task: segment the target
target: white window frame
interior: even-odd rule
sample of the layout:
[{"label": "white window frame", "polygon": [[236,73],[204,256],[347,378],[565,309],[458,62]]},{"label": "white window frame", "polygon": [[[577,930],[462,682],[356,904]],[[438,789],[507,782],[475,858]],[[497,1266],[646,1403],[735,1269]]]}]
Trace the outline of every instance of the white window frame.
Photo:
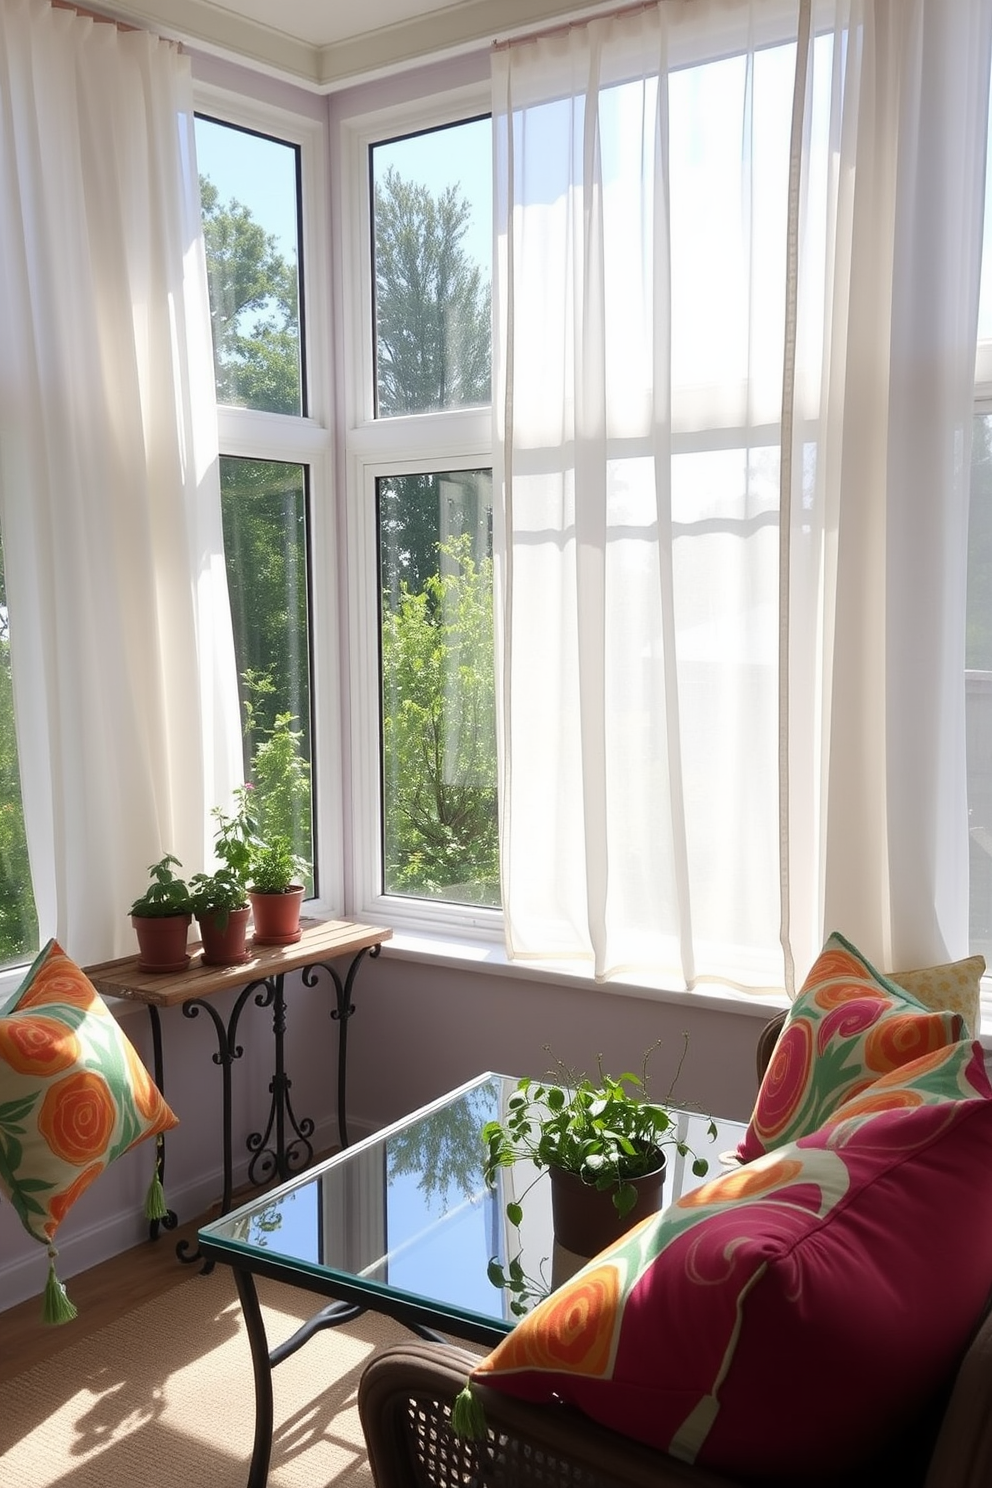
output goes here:
[{"label": "white window frame", "polygon": [[382,476],[492,468],[492,406],[375,419],[374,406],[372,206],[370,196],[369,147],[402,136],[468,121],[492,113],[489,80],[425,98],[342,119],[339,169],[342,183],[342,220],[349,225],[342,242],[345,372],[342,393],[345,426],[350,700],[351,816],[346,860],[347,902],[360,918],[468,941],[502,942],[502,914],[500,910],[382,893],[380,606],[375,483]]},{"label": "white window frame", "polygon": [[194,83],[195,112],[299,147],[302,237],[305,378],[308,414],[303,418],[218,404],[218,434],[220,455],[298,464],[308,470],[310,564],[312,761],[315,849],[318,897],[308,902],[307,911],[317,915],[339,914],[344,899],[341,704],[341,638],[338,601],[338,547],[332,490],[331,431],[332,399],[330,315],[330,245],[326,124],[213,85]]}]

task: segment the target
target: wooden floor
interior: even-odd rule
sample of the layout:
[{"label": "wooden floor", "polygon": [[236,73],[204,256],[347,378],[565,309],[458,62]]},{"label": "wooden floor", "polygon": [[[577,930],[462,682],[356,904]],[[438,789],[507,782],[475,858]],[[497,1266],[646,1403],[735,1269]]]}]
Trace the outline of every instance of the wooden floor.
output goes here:
[{"label": "wooden floor", "polygon": [[125,1311],[130,1310],[197,1273],[197,1267],[180,1263],[174,1249],[179,1239],[188,1239],[195,1248],[197,1229],[216,1213],[180,1225],[171,1232],[161,1231],[157,1242],[146,1242],[66,1281],[66,1291],[80,1314],[72,1322],[56,1327],[41,1322],[42,1294],[47,1261],[39,1246],[39,1295],[0,1313],[0,1383],[37,1363],[53,1358],[59,1351],[105,1326]]}]

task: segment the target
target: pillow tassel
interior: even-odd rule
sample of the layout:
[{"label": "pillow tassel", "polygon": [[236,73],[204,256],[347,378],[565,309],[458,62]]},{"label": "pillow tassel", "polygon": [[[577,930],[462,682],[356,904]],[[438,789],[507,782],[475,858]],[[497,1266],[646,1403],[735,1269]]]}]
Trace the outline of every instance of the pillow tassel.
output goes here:
[{"label": "pillow tassel", "polygon": [[64,1284],[58,1279],[55,1268],[55,1262],[58,1253],[54,1246],[48,1246],[49,1268],[44,1294],[42,1319],[45,1324],[58,1325],[72,1321],[77,1315],[77,1309],[67,1296]]},{"label": "pillow tassel", "polygon": [[470,1380],[454,1400],[451,1419],[452,1433],[463,1439],[473,1441],[485,1440],[487,1436],[487,1429],[483,1407],[477,1396],[473,1392]]},{"label": "pillow tassel", "polygon": [[166,1204],[163,1185],[161,1181],[158,1157],[156,1161],[144,1204],[144,1217],[151,1222],[159,1222],[167,1218],[169,1212]]}]

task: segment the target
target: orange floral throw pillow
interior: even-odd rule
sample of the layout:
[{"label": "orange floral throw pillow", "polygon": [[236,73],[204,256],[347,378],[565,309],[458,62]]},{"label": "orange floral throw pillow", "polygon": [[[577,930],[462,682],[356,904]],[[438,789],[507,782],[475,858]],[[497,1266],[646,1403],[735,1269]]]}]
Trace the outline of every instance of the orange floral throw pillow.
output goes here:
[{"label": "orange floral throw pillow", "polygon": [[73,1204],[113,1161],[137,1143],[177,1125],[177,1120],[152,1080],[135,1050],[84,972],[51,940],[40,952],[21,985],[0,1010],[0,1190],[10,1200],[27,1232],[48,1247],[51,1260],[46,1308],[50,1321],[62,1321],[75,1314],[54,1274],[54,1233]]},{"label": "orange floral throw pillow", "polygon": [[837,1107],[886,1074],[926,1054],[958,1043],[970,1033],[960,1011],[928,1008],[910,992],[877,971],[843,935],[830,935],[789,1011],[762,1080],[748,1128],[737,1150],[741,1161],[748,1162],[760,1154],[818,1129]]},{"label": "orange floral throw pillow", "polygon": [[992,1184],[975,1180],[992,1164],[992,1096],[979,1044],[962,1043],[954,1050],[922,1056],[901,1088],[887,1075],[875,1109],[865,1091],[836,1113],[831,1125],[717,1177],[637,1226],[541,1303],[477,1366],[456,1405],[454,1426],[473,1436],[484,1426],[485,1388],[534,1402],[564,1401],[607,1427],[673,1456],[742,1479],[793,1485],[823,1476],[834,1482],[886,1453],[902,1428],[922,1416],[967,1347],[992,1285],[992,1247],[966,1238],[992,1233]]}]

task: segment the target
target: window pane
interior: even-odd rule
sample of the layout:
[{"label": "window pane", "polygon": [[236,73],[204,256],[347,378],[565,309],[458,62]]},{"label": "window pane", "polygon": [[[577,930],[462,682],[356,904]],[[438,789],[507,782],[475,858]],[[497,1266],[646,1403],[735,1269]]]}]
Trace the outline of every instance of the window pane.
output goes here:
[{"label": "window pane", "polygon": [[9,627],[2,553],[0,550],[0,964],[7,965],[31,959],[39,948],[38,927],[30,875],[22,808],[17,746],[15,735],[10,659]]},{"label": "window pane", "polygon": [[385,893],[495,906],[499,905],[491,542],[492,492],[491,471],[475,470],[381,478],[377,483],[382,601],[383,885]]},{"label": "window pane", "polygon": [[299,150],[293,145],[202,117],[196,117],[196,140],[212,324],[217,399],[220,403],[294,415],[304,414],[302,326],[300,311]]},{"label": "window pane", "polygon": [[306,469],[296,464],[222,457],[220,463],[225,548],[239,682],[245,721],[245,771],[256,790],[255,803],[265,832],[288,835],[296,853],[313,862],[311,782],[311,717]]},{"label": "window pane", "polygon": [[485,118],[376,145],[371,150],[375,271],[375,317],[376,405],[379,417],[489,403],[491,396],[491,264],[492,260],[491,121]]}]

